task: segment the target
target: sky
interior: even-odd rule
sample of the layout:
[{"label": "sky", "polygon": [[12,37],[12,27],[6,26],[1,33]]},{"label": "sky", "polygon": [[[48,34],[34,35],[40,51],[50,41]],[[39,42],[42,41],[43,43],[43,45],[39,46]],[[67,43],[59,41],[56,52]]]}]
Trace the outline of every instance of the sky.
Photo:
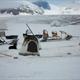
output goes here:
[{"label": "sky", "polygon": [[[80,0],[43,0],[49,2],[51,4],[61,6],[72,5],[76,6],[74,5],[80,5]],[[16,5],[16,2],[26,1],[30,1],[33,2],[38,0],[0,0],[0,9],[2,5],[3,6],[5,7],[5,5],[9,6],[12,5],[10,6],[14,5],[12,6]],[[7,3],[11,3],[12,4],[7,4]],[[41,1],[42,0],[40,0],[40,1]]]},{"label": "sky", "polygon": [[[76,3],[80,3],[80,0],[45,0],[43,1],[47,1],[54,4],[58,5],[67,4]],[[9,2],[13,1],[11,2],[16,1],[38,1],[36,0],[0,0],[0,2],[1,2],[11,1]],[[40,1],[41,1],[42,0],[40,0]]]},{"label": "sky", "polygon": [[[57,5],[62,5],[75,4],[80,4],[80,0],[45,0],[43,1],[48,1],[50,3]],[[27,0],[30,1],[37,1],[35,0]]]}]

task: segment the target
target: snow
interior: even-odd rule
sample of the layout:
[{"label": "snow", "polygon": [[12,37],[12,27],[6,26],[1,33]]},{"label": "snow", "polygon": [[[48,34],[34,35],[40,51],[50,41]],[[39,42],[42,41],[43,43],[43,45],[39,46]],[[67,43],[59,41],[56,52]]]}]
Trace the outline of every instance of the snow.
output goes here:
[{"label": "snow", "polygon": [[[66,5],[56,5],[52,3],[52,4],[48,2],[44,1],[40,1],[39,3],[41,3],[37,5],[35,4],[33,4],[39,2],[37,1],[35,1],[30,2],[30,0],[26,1],[27,0],[19,0],[15,1],[17,0],[12,1],[8,0],[10,1],[3,1],[5,0],[1,1],[0,8],[1,9],[11,9],[9,8],[14,9],[12,8],[16,9],[19,8],[24,11],[26,12],[24,13],[25,12],[18,14],[20,15],[24,15],[22,14],[27,15],[34,15],[32,14],[36,15],[34,14],[38,15],[36,14],[45,15],[58,15],[56,14],[60,15],[64,15],[62,14],[69,15],[73,15],[74,14],[75,15],[80,14],[80,10],[79,6],[80,8],[79,2],[78,0],[76,4],[76,1],[74,5],[74,3]],[[45,8],[42,8],[38,6],[41,4],[43,4],[42,6],[46,6]],[[46,9],[51,8],[48,10]],[[31,2],[35,2],[33,3]],[[45,5],[49,5],[47,6]],[[11,15],[10,13],[9,15]],[[28,11],[30,12],[27,12]]]},{"label": "snow", "polygon": [[[54,26],[52,27],[50,22],[52,21],[53,23],[53,18],[56,18],[56,16],[43,16],[45,17],[37,16],[15,16],[17,17],[12,16],[7,19],[6,18],[5,16],[3,19],[1,16],[0,22],[2,18],[3,21],[6,19],[6,23],[8,31],[6,33],[7,35],[11,34],[15,34],[19,35],[18,48],[17,50],[10,50],[8,49],[9,45],[5,44],[6,45],[0,45],[0,80],[80,80],[80,44],[79,46],[80,40],[80,24],[73,25],[69,25],[69,24],[65,26],[56,27]],[[59,31],[61,30],[66,32],[74,36],[71,40],[67,41],[63,40],[64,41],[58,41],[46,42],[42,42],[40,43],[42,50],[39,51],[40,55],[40,57],[38,56],[23,56],[19,55],[19,52],[22,44],[23,38],[22,34],[26,31],[27,27],[26,27],[25,23],[29,23],[28,24],[33,32],[34,32],[34,34],[38,33],[42,33],[43,29],[47,29],[49,33],[50,37],[51,35],[51,31]],[[59,18],[61,18],[60,15]],[[29,21],[28,19],[29,17]]]},{"label": "snow", "polygon": [[[39,15],[40,14],[40,15],[44,13],[44,11],[41,8],[34,4],[28,1],[8,1],[8,2],[2,1],[1,3],[2,3],[0,6],[0,13],[2,13],[2,14],[8,14],[8,15],[21,15],[24,14],[25,15],[26,14],[26,15],[37,15],[38,14]],[[5,5],[4,7],[3,5]],[[2,4],[3,4],[3,5]],[[3,13],[2,12],[3,12]]]},{"label": "snow", "polygon": [[[80,5],[78,4],[74,4],[62,5],[62,6],[49,3],[46,3],[46,6],[48,4],[50,8],[51,9],[47,9],[46,10],[47,6],[44,8],[38,6],[40,5],[37,5],[29,1],[21,0],[23,1],[11,1],[9,0],[8,2],[4,1],[0,2],[5,5],[0,5],[0,9],[17,9],[15,10],[21,9],[21,11],[19,12],[20,13],[15,15],[65,15],[63,14],[68,15],[79,15],[80,13],[80,7],[79,9]],[[3,13],[5,14],[12,15],[12,13],[7,14],[9,13],[7,13]],[[41,2],[44,3],[44,1]],[[25,12],[20,12],[23,11]],[[7,10],[6,12],[8,12]]]},{"label": "snow", "polygon": [[51,8],[52,9],[48,10],[44,9],[44,15],[79,15],[80,13],[80,7],[79,9],[80,5],[69,5],[65,6],[67,5],[61,6],[56,5],[52,4],[49,4]]},{"label": "snow", "polygon": [[15,60],[16,59],[8,58],[0,58],[0,79],[3,80],[27,80],[25,79],[30,80],[46,80],[44,79],[49,80],[60,80],[65,79],[69,80],[73,79],[71,80],[77,80],[75,79],[79,80],[80,78],[80,68],[79,70],[80,66],[80,58],[78,57],[31,57],[33,56],[26,57],[22,57],[20,56],[19,58]]}]

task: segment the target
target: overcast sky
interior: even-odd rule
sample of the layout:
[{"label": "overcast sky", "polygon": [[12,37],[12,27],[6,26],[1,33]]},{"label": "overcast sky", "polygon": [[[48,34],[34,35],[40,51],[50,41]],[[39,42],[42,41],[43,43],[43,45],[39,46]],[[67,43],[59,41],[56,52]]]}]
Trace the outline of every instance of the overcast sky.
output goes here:
[{"label": "overcast sky", "polygon": [[[43,1],[47,1],[52,4],[57,5],[63,5],[61,6],[66,5],[74,5],[76,7],[75,5],[80,5],[80,0],[45,0]],[[8,7],[18,5],[18,2],[27,1],[32,1],[33,2],[37,0],[0,0],[0,9],[3,5],[5,7],[6,6],[10,6]],[[42,0],[40,0],[40,1],[41,1]]]}]

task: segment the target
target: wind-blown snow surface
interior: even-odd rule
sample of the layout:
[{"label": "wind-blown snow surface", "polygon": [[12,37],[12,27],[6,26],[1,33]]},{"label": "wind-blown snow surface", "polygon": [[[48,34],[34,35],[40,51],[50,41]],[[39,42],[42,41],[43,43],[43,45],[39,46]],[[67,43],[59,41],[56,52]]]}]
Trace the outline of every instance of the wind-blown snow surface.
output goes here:
[{"label": "wind-blown snow surface", "polygon": [[[79,15],[72,15],[75,17],[73,17],[69,15],[65,16],[66,15],[61,16],[58,15],[54,16],[22,16],[10,17],[6,19],[7,18],[2,18],[0,20],[3,19],[3,22],[5,20],[7,27],[8,31],[6,32],[7,36],[9,34],[18,34],[19,36],[18,49],[16,50],[8,50],[8,46],[10,45],[0,45],[0,80],[80,80],[80,44],[79,46],[80,40],[80,28],[79,19]],[[74,36],[71,40],[67,41],[63,40],[64,41],[58,41],[46,42],[40,43],[42,50],[39,51],[40,55],[41,55],[40,57],[34,56],[21,56],[18,54],[20,50],[20,48],[22,44],[23,37],[22,35],[26,30],[27,28],[25,24],[27,23],[29,23],[28,24],[34,33],[34,34],[38,33],[42,33],[43,29],[47,29],[49,33],[50,37],[51,35],[51,31],[64,31]],[[56,18],[56,21],[60,21],[60,24],[63,25],[59,27],[59,26],[57,27],[53,25]],[[77,24],[70,24],[74,22]],[[14,57],[19,57],[16,59],[14,59]],[[63,20],[65,20],[64,16],[65,18],[66,16],[66,21]],[[67,23],[65,26],[64,24],[67,22]],[[69,56],[68,53],[71,53]],[[78,20],[78,24],[77,22]],[[68,23],[69,22],[71,23]]]}]

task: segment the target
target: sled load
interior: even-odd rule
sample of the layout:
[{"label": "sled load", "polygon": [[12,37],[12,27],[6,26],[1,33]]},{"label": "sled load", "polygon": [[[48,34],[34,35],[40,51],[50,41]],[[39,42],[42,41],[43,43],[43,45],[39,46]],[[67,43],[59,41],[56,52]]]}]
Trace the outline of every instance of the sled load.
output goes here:
[{"label": "sled load", "polygon": [[6,35],[6,31],[8,30],[6,26],[6,25],[1,23],[0,26],[0,45],[8,44],[9,45],[14,45],[16,43],[17,44],[18,39],[18,35]]},{"label": "sled load", "polygon": [[5,37],[7,38],[6,39],[10,41],[6,42],[10,45],[9,48],[10,49],[17,49],[18,36],[19,35],[9,35]]},{"label": "sled load", "polygon": [[39,42],[37,38],[32,32],[28,25],[27,25],[32,34],[33,35],[30,34],[26,34],[28,33],[23,34],[24,40],[21,48],[19,54],[25,56],[31,55],[35,55],[40,56],[39,51]]},{"label": "sled load", "polygon": [[29,35],[23,34],[24,38],[24,40],[20,51],[19,54],[22,55],[26,56],[31,55],[35,55],[39,56],[39,43],[37,38],[33,35]]},{"label": "sled load", "polygon": [[48,41],[61,40],[70,40],[72,37],[73,36],[63,31],[58,31],[60,32],[54,31],[51,32],[52,36],[49,36],[48,31],[47,30],[43,30],[43,35],[41,40],[39,41],[44,42]]},{"label": "sled load", "polygon": [[6,43],[5,39],[4,39],[5,37],[5,33],[6,29],[0,29],[0,45],[2,45]]},{"label": "sled load", "polygon": [[5,32],[0,32],[0,45],[8,44],[9,45],[9,49],[17,49],[18,36],[19,35],[7,35],[6,37]]}]

